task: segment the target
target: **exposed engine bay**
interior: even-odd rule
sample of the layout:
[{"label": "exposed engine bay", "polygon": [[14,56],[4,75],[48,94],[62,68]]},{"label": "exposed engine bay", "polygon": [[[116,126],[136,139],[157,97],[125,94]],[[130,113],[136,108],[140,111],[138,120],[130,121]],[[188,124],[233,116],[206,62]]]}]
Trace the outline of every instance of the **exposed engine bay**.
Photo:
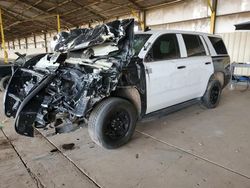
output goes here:
[{"label": "exposed engine bay", "polygon": [[[5,112],[6,116],[15,118],[15,127],[17,132],[23,135],[30,136],[34,136],[34,127],[39,128],[53,127],[57,133],[69,132],[78,128],[80,124],[85,123],[90,112],[96,104],[105,98],[108,97],[120,87],[125,86],[134,86],[143,94],[145,90],[141,80],[143,73],[143,66],[138,59],[133,59],[134,19],[120,20],[98,26],[93,29],[75,29],[69,32],[63,32],[59,34],[54,38],[53,45],[55,53],[46,55],[37,62],[29,62],[14,72],[6,92],[5,99]],[[132,67],[132,71],[128,71],[129,67]]]}]

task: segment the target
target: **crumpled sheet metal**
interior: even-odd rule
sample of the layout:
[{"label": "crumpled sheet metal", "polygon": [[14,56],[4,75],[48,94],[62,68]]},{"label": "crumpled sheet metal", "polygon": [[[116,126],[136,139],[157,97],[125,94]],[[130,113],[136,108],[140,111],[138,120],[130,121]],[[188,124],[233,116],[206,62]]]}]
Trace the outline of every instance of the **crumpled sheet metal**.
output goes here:
[{"label": "crumpled sheet metal", "polygon": [[123,43],[126,37],[130,37],[127,35],[132,35],[128,31],[130,28],[134,21],[132,19],[129,19],[125,20],[118,20],[106,24],[100,25],[92,29],[87,28],[81,29],[76,29],[72,30],[69,32],[64,32],[60,33],[57,37],[57,43],[55,46],[54,51],[58,51],[62,52],[67,51],[72,51],[89,47],[99,45],[105,43],[112,43],[121,47],[123,46],[122,42]]},{"label": "crumpled sheet metal", "polygon": [[[123,69],[129,64],[134,52],[133,48],[134,26],[134,19],[128,19],[126,20],[119,20],[98,26],[93,29],[77,29],[73,30],[68,33],[64,32],[60,34],[55,46],[55,53],[46,57],[51,64],[57,63],[61,64],[53,68],[46,68],[39,66],[33,66],[32,70],[23,68],[16,71],[13,76],[5,99],[5,109],[6,115],[16,117],[15,127],[18,133],[28,136],[33,136],[33,132],[32,123],[38,128],[44,128],[49,125],[55,126],[56,132],[64,132],[61,130],[68,130],[74,124],[78,125],[84,120],[95,104],[111,94],[111,92],[116,90]],[[20,95],[20,91],[27,92]],[[23,78],[22,75],[28,75]]]}]

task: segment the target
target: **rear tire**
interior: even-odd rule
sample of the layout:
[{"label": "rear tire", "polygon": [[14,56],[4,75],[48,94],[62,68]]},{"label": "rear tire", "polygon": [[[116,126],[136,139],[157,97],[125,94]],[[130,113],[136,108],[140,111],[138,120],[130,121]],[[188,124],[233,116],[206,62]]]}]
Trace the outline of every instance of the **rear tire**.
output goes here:
[{"label": "rear tire", "polygon": [[217,80],[211,80],[208,84],[208,86],[206,92],[202,98],[202,102],[204,106],[210,109],[215,108],[217,107],[220,101],[221,94],[222,90],[222,87],[219,81]]},{"label": "rear tire", "polygon": [[107,99],[103,101],[95,107],[90,115],[88,126],[89,134],[92,140],[97,144],[107,149],[114,149],[119,147],[127,143],[131,138],[134,132],[136,124],[137,117],[137,113],[133,105],[128,101],[120,98],[116,98],[112,97]]},{"label": "rear tire", "polygon": [[0,81],[0,90],[3,91],[5,90],[11,77],[12,76],[7,76],[3,77]]}]

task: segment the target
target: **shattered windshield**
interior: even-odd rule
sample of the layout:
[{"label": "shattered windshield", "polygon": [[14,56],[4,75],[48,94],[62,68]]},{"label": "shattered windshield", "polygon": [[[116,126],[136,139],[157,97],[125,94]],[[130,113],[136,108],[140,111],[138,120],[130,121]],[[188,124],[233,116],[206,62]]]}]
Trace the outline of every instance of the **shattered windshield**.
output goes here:
[{"label": "shattered windshield", "polygon": [[137,56],[140,52],[143,47],[147,41],[151,36],[151,34],[136,34],[134,37],[134,44],[135,56]]}]

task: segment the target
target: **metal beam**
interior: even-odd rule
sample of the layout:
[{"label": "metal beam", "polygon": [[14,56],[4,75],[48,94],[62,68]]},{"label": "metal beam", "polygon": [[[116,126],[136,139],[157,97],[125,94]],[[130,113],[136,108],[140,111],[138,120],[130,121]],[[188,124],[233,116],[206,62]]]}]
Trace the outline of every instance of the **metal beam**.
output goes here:
[{"label": "metal beam", "polygon": [[93,3],[86,5],[84,5],[75,9],[72,10],[62,14],[60,15],[64,17],[70,14],[77,12],[77,11],[85,9],[86,7],[96,5],[102,2],[103,2],[103,0],[100,0],[96,1]]},{"label": "metal beam", "polygon": [[[32,8],[32,9],[37,11],[41,13],[37,15],[32,18],[35,18],[43,14],[49,15],[48,14],[50,13],[48,12],[47,11],[37,7],[36,6],[32,6],[29,2],[22,0],[16,0],[19,2],[27,6],[31,6],[33,7]],[[62,21],[71,26],[73,26],[72,23],[65,21],[62,19]]]},{"label": "metal beam", "polygon": [[143,10],[146,10],[155,9],[160,7],[174,4],[186,1],[184,0],[174,0],[174,1],[163,3],[162,3],[155,5],[147,7]]},{"label": "metal beam", "polygon": [[[104,14],[105,13],[114,11],[118,9],[124,8],[126,7],[127,9],[128,5],[126,4],[124,4],[110,9],[104,10],[106,11],[101,11],[101,14]],[[84,16],[81,17],[84,17],[84,20],[80,20],[83,18],[81,18],[74,20],[79,23],[80,23],[80,22],[83,23],[88,24],[92,15],[88,15]],[[71,14],[72,14],[83,9],[83,7],[79,7],[79,8],[73,10],[65,13],[60,16],[65,16]],[[119,16],[126,15],[130,13],[131,13],[131,9],[128,9],[126,13],[122,14],[119,14]],[[85,5],[87,6],[91,6],[96,4],[99,2],[96,2],[90,5]],[[113,19],[116,16],[112,16]],[[108,19],[112,18],[110,17],[106,18]],[[107,1],[104,3],[108,3]],[[80,21],[78,22],[78,19]]]},{"label": "metal beam", "polygon": [[128,2],[132,4],[132,5],[136,7],[137,10],[143,10],[143,8],[134,0],[127,0]]},{"label": "metal beam", "polygon": [[23,10],[20,14],[21,15],[23,15],[23,13],[29,10],[33,7],[38,5],[39,4],[43,2],[43,0],[40,0],[35,3],[29,6]]},{"label": "metal beam", "polygon": [[76,4],[76,5],[88,10],[90,13],[100,18],[102,19],[100,20],[104,20],[108,18],[107,17],[101,14],[96,12],[96,9],[94,12],[89,6],[85,6],[73,0],[71,1]]},{"label": "metal beam", "polygon": [[68,0],[64,1],[60,3],[59,3],[55,6],[48,9],[45,11],[49,12],[56,9],[57,8],[58,8],[66,4],[71,2],[73,0]]},{"label": "metal beam", "polygon": [[[112,1],[104,1],[100,0],[98,1],[97,1],[91,4],[87,5],[83,6],[85,7],[80,7],[75,9],[62,14],[61,15],[61,16],[65,16],[64,17],[70,14],[72,14],[78,11],[82,10],[86,7],[95,5],[99,3],[113,4],[118,5],[114,7],[100,12],[100,14],[104,14],[108,12],[112,12],[118,9],[126,8],[128,9],[127,12],[128,15],[131,11],[132,7],[128,7],[128,4],[119,4],[115,3]],[[83,17],[86,21],[81,21],[84,23],[88,24],[89,22],[90,21],[85,19],[87,19],[93,16],[91,15],[87,15]],[[106,17],[106,19],[110,19],[110,17]],[[123,14],[118,14],[121,15]],[[102,19],[101,21],[103,21]]]},{"label": "metal beam", "polygon": [[[19,15],[19,13],[15,11],[7,9],[8,8],[3,8],[4,12],[4,16],[5,14],[12,18],[16,20],[16,21],[6,27],[5,29],[8,30],[12,27],[25,22],[31,21],[35,21],[36,20],[34,19],[33,19],[24,15]],[[40,25],[42,27],[44,27],[44,23],[35,22],[35,24]],[[46,23],[52,27],[53,29],[54,25],[53,23],[53,27],[51,22]],[[36,21],[38,20],[39,22],[40,19],[37,19]]]}]

